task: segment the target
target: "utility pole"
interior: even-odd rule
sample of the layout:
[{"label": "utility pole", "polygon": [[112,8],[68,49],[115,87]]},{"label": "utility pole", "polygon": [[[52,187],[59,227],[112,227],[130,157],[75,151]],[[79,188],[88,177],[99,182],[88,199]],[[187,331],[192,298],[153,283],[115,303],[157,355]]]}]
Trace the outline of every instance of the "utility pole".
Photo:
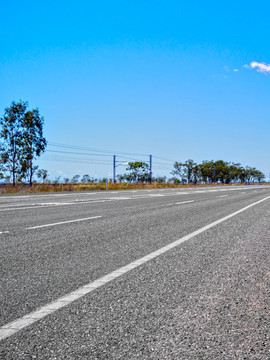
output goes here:
[{"label": "utility pole", "polygon": [[116,155],[113,155],[113,181],[115,184],[116,180]]},{"label": "utility pole", "polygon": [[150,174],[150,183],[152,183],[152,155],[149,155],[149,160]]},{"label": "utility pole", "polygon": [[216,165],[214,165],[214,184],[216,181]]}]

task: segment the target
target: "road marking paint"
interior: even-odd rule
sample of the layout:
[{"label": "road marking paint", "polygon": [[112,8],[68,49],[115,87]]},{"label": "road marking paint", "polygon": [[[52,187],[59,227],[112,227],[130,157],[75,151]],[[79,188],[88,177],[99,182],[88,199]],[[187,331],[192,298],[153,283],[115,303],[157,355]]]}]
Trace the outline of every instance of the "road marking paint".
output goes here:
[{"label": "road marking paint", "polygon": [[195,200],[191,200],[187,201],[177,202],[175,204],[177,205],[189,203],[193,203],[194,201]]},{"label": "road marking paint", "polygon": [[12,208],[8,208],[0,209],[0,212],[6,211],[19,210],[34,209],[32,208],[38,209],[48,207],[52,207],[52,205],[42,205],[40,206],[30,206],[24,207]]},{"label": "road marking paint", "polygon": [[[105,200],[99,200],[79,201],[72,203],[61,203],[63,202],[57,203],[45,203],[29,204],[29,206],[12,208],[8,207],[4,208],[0,208],[0,212],[12,210],[23,210],[36,208],[34,209],[40,209],[48,207],[64,206],[71,205],[89,204],[94,203],[101,203],[107,201],[114,201],[111,199],[107,199]],[[21,206],[19,205],[12,205],[15,206]]]},{"label": "road marking paint", "polygon": [[221,196],[216,196],[219,198],[228,197],[228,195],[219,195]]},{"label": "road marking paint", "polygon": [[189,200],[185,201],[172,203],[166,204],[170,206],[176,205],[180,205],[183,204],[192,203],[195,201],[193,200]]},{"label": "road marking paint", "polygon": [[61,203],[57,202],[59,203],[55,202],[46,202],[48,203],[44,203],[30,204],[34,206],[40,206],[38,205],[45,206],[50,206],[48,205],[52,206],[67,205],[71,205],[74,203],[59,202]]},{"label": "road marking paint", "polygon": [[113,197],[109,199],[113,201],[118,200],[129,200],[133,198],[130,197]]},{"label": "road marking paint", "polygon": [[54,226],[64,224],[76,222],[89,220],[103,217],[101,216],[94,216],[92,217],[91,217],[79,219],[72,220],[59,222],[55,223],[48,224],[36,226],[26,228],[26,230],[36,229],[46,227]]},{"label": "road marking paint", "polygon": [[104,199],[100,200],[91,200],[87,201],[81,200],[75,203],[70,203],[70,205],[81,205],[86,204],[99,203],[103,203],[107,201],[112,201],[109,199]]},{"label": "road marking paint", "polygon": [[199,229],[163,247],[112,272],[92,282],[87,284],[68,294],[20,318],[0,327],[0,341],[33,324],[44,317],[53,313],[57,310],[62,308],[81,298],[85,295],[117,278],[159,256],[202,233],[231,218],[249,209],[258,204],[270,199],[270,196],[269,196],[260,200],[230,214]]},{"label": "road marking paint", "polygon": [[[74,195],[77,196],[77,193],[73,194],[50,194],[42,195],[44,194],[32,195],[27,195],[15,196],[9,195],[5,197],[5,199],[9,198],[9,200],[18,199],[22,200],[26,198],[32,198],[37,197],[35,198],[46,197],[57,197],[70,196]],[[92,193],[87,193],[87,195],[90,195]]]},{"label": "road marking paint", "polygon": [[138,200],[143,199],[149,199],[150,197],[148,195],[144,196],[142,195],[138,195],[140,196],[133,197],[132,200],[137,200],[140,199]]},{"label": "road marking paint", "polygon": [[6,234],[10,232],[8,231],[4,231],[0,232],[0,234]]},{"label": "road marking paint", "polygon": [[153,197],[158,197],[165,196],[165,195],[157,193],[158,194],[150,194],[146,197],[150,197],[148,198]]}]

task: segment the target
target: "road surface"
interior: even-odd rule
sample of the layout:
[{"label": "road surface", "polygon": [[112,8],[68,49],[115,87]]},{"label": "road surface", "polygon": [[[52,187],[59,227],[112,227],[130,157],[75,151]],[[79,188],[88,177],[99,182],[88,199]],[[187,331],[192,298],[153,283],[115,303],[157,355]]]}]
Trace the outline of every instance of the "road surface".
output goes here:
[{"label": "road surface", "polygon": [[270,302],[269,298],[270,280],[270,186],[248,186],[244,187],[227,187],[180,189],[168,189],[22,195],[0,196],[0,273],[1,277],[0,352],[0,359],[185,359],[270,359]]}]

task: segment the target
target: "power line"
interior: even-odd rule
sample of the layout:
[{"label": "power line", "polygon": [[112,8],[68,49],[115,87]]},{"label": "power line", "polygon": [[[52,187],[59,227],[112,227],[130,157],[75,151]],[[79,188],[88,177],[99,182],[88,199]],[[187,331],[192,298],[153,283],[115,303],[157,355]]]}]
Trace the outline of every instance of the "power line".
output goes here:
[{"label": "power line", "polygon": [[[117,151],[105,150],[103,149],[91,148],[80,146],[65,144],[50,142],[48,142],[48,145],[55,147],[65,148],[69,149],[78,150],[82,150],[86,152],[90,152],[89,154],[85,153],[59,151],[55,150],[46,150],[49,152],[58,152],[82,155],[103,156],[113,156],[115,153],[119,157],[124,159],[138,161],[144,162],[147,160],[139,160],[134,158],[123,156],[121,155],[142,156],[148,157],[149,155],[150,154],[132,153]],[[169,163],[170,165],[175,162],[175,161],[165,158],[159,156],[153,155],[153,159],[159,159]],[[162,163],[158,163],[163,165],[167,165],[168,164]],[[155,164],[159,164],[157,163],[159,162],[154,161]],[[96,153],[94,154],[90,153],[92,152]]]},{"label": "power line", "polygon": [[111,154],[112,155],[116,153],[119,154],[129,155],[140,156],[148,156],[148,154],[131,153],[118,151],[105,150],[103,149],[90,148],[79,146],[64,144],[56,143],[52,142],[48,142],[48,145],[65,148],[81,150],[96,152],[103,153]]},{"label": "power line", "polygon": [[48,152],[60,153],[80,155],[93,156],[104,156],[109,157],[112,155],[98,154],[84,153],[76,152],[60,151],[62,150],[57,151],[59,150],[45,150]]},{"label": "power line", "polygon": [[52,158],[45,157],[40,160],[47,161],[60,161],[72,163],[73,162],[87,164],[94,164],[107,165],[111,165],[111,162],[110,162],[106,160],[92,159],[83,159],[83,160],[76,158],[71,158],[55,156]]}]

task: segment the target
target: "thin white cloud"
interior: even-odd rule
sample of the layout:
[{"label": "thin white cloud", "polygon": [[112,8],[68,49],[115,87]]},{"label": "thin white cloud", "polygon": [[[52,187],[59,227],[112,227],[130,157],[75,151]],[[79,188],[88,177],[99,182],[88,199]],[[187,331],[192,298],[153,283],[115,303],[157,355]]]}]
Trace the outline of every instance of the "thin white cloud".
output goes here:
[{"label": "thin white cloud", "polygon": [[235,72],[236,72],[240,71],[237,69],[232,70]]},{"label": "thin white cloud", "polygon": [[259,72],[268,73],[270,73],[270,64],[261,63],[253,61],[253,62],[250,63],[250,65],[244,65],[245,68],[249,68],[254,69]]}]

